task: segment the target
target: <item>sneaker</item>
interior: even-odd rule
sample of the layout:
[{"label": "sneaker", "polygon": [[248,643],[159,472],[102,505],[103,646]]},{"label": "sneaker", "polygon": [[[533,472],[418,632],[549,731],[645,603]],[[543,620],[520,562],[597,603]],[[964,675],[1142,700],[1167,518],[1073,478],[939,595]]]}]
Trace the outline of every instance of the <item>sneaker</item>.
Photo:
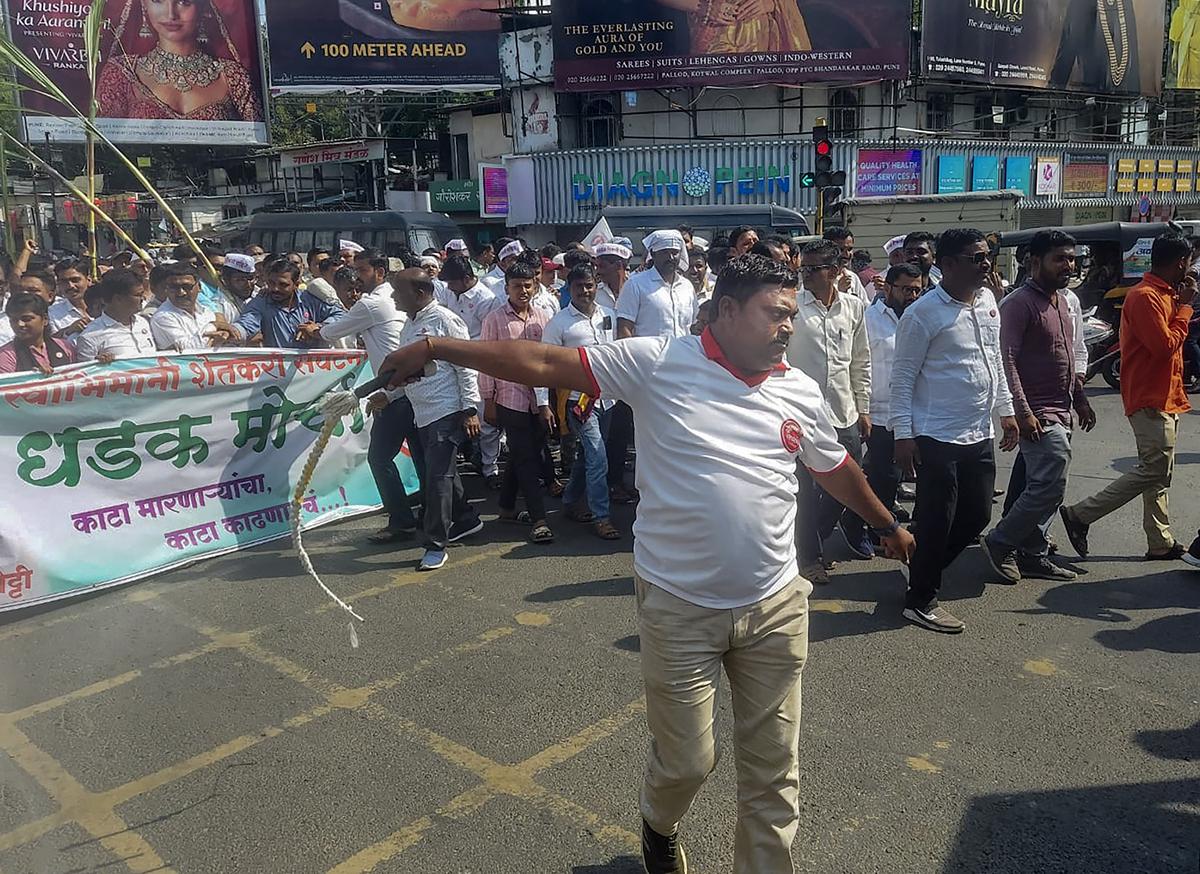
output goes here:
[{"label": "sneaker", "polygon": [[859,526],[856,533],[844,518],[838,522],[837,526],[848,548],[856,558],[865,560],[874,558],[874,549],[865,529]]},{"label": "sneaker", "polygon": [[989,563],[993,569],[1001,578],[1003,582],[1015,584],[1021,580],[1022,574],[1017,563],[1015,550],[998,544],[988,534],[981,542]]},{"label": "sneaker", "polygon": [[1059,512],[1070,543],[1080,557],[1086,558],[1088,554],[1088,534],[1089,526],[1078,521],[1072,516],[1068,507],[1059,507]]},{"label": "sneaker", "polygon": [[903,617],[909,621],[926,629],[942,633],[951,634],[962,633],[965,629],[965,624],[939,605],[925,609],[906,607],[903,611]]},{"label": "sneaker", "polygon": [[907,483],[902,483],[898,488],[897,495],[898,499],[909,502],[915,501],[916,495],[916,490],[915,485]]},{"label": "sneaker", "polygon": [[648,874],[687,874],[688,870],[686,855],[677,835],[665,836],[657,833],[643,819],[642,838],[642,849],[644,866]]},{"label": "sneaker", "polygon": [[417,571],[431,571],[439,569],[445,565],[447,561],[447,553],[443,550],[433,550],[431,549],[426,551],[418,565]]},{"label": "sneaker", "polygon": [[483,528],[483,522],[477,517],[472,521],[463,521],[452,525],[448,533],[448,542],[452,543],[457,542],[469,536],[480,532]]},{"label": "sneaker", "polygon": [[1046,557],[1018,556],[1017,563],[1020,573],[1023,578],[1066,582],[1076,580],[1078,575],[1069,569],[1056,565]]},{"label": "sneaker", "polygon": [[830,584],[832,581],[824,565],[820,561],[803,566],[801,569],[801,575],[815,586]]},{"label": "sneaker", "polygon": [[1190,550],[1186,553],[1181,558],[1181,560],[1190,567],[1194,569],[1200,570],[1200,557],[1195,556]]},{"label": "sneaker", "polygon": [[905,524],[911,522],[912,520],[910,512],[902,506],[897,505],[891,509],[898,522]]}]

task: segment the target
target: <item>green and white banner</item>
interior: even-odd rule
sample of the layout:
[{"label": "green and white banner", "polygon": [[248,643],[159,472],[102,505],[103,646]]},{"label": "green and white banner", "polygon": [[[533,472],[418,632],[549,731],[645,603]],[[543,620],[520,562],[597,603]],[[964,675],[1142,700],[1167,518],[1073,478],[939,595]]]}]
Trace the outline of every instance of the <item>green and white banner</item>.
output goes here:
[{"label": "green and white banner", "polygon": [[[24,374],[0,378],[0,612],[130,581],[194,561],[289,535],[290,494],[323,423],[319,400],[327,391],[351,387],[372,377],[363,353],[336,351],[229,350],[204,354],[174,354],[73,367],[50,375]],[[304,528],[371,510],[381,503],[367,464],[368,424],[358,411],[340,423],[316,471],[301,509]],[[416,490],[416,475],[405,453],[397,458],[409,492]]]}]

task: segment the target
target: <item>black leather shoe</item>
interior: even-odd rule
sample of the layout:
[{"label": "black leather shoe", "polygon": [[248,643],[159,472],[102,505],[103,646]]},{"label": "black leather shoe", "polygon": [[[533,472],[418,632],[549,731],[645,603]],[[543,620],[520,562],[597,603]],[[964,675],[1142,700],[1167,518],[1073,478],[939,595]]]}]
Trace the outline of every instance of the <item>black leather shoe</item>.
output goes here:
[{"label": "black leather shoe", "polygon": [[1084,558],[1088,557],[1088,534],[1089,526],[1077,521],[1071,515],[1067,507],[1059,507],[1059,512],[1070,543],[1080,557]]},{"label": "black leather shoe", "polygon": [[687,874],[688,868],[685,854],[677,835],[665,836],[657,833],[643,819],[642,840],[642,848],[644,865],[648,874]]}]

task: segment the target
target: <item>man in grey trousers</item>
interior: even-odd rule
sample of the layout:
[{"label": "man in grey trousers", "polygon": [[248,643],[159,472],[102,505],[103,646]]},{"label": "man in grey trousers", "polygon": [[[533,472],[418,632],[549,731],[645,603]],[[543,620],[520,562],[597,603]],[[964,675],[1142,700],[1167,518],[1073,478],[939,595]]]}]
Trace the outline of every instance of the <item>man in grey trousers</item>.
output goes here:
[{"label": "man in grey trousers", "polygon": [[1026,283],[1006,297],[1001,308],[1000,344],[1003,368],[1011,391],[1020,434],[1020,452],[1026,468],[1027,486],[1010,510],[984,540],[985,551],[993,568],[1005,582],[1014,583],[1026,578],[1068,581],[1077,575],[1049,561],[1048,527],[1064,498],[1071,455],[1072,410],[1076,413],[1085,432],[1095,426],[1095,418],[1083,389],[1083,375],[1076,372],[1073,351],[1075,327],[1064,292],[1075,271],[1075,239],[1060,231],[1038,232],[1030,244],[1030,273]]}]

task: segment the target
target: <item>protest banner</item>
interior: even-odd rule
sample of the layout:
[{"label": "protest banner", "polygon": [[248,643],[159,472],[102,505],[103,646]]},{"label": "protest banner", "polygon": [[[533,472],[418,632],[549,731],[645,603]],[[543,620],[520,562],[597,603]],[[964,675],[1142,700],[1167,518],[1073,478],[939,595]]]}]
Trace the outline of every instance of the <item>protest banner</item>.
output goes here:
[{"label": "protest banner", "polygon": [[[0,612],[138,579],[191,562],[290,535],[291,490],[324,423],[319,400],[330,390],[347,388],[372,377],[363,353],[323,350],[304,352],[259,349],[164,355],[68,368],[50,375],[22,374],[0,379]],[[301,505],[303,529],[375,509],[381,503],[366,461],[369,430],[361,410],[339,423]],[[413,467],[404,453],[397,460],[410,493],[417,488]]]}]

